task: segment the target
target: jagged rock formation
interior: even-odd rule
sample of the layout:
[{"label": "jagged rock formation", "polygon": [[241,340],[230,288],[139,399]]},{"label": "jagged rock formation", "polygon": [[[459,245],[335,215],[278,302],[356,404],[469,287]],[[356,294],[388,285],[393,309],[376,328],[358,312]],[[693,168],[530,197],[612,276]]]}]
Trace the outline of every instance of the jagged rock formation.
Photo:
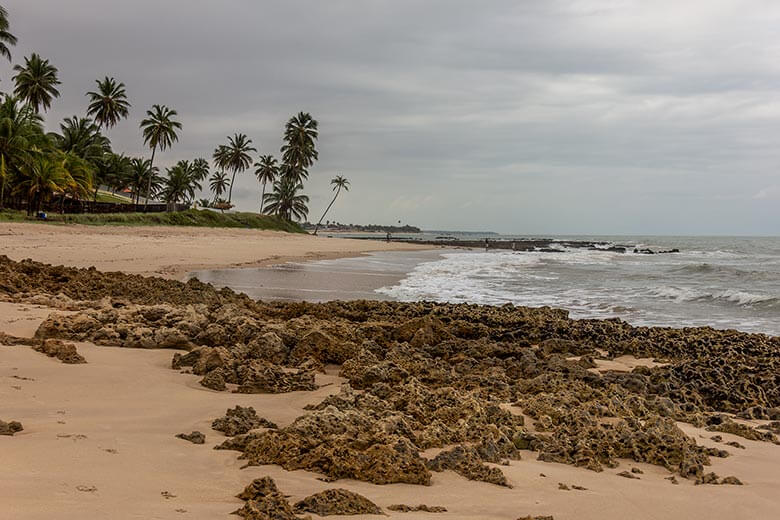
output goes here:
[{"label": "jagged rock formation", "polygon": [[0,435],[11,436],[23,430],[22,424],[17,421],[13,421],[7,422],[0,420]]},{"label": "jagged rock formation", "polygon": [[174,436],[181,439],[186,440],[194,444],[205,444],[205,435],[198,431],[194,431],[189,434],[181,433]]},{"label": "jagged rock formation", "polygon": [[[780,338],[704,328],[633,327],[619,320],[572,320],[559,309],[389,302],[265,303],[194,281],[185,283],[11,261],[0,256],[0,298],[23,302],[35,298],[78,309],[73,315],[52,314],[40,327],[35,337],[91,341],[102,345],[189,350],[173,356],[172,367],[201,375],[204,386],[215,389],[231,387],[240,392],[280,392],[315,389],[315,374],[329,364],[338,364],[348,384],[282,429],[246,433],[247,427],[224,427],[235,435],[220,447],[240,451],[249,464],[270,464],[319,472],[332,479],[351,478],[379,483],[429,484],[432,470],[451,469],[469,477],[509,486],[497,465],[518,459],[524,449],[544,461],[567,463],[598,471],[616,466],[620,458],[663,466],[677,475],[707,484],[714,479],[705,470],[711,458],[729,454],[700,446],[675,425],[683,422],[760,441],[777,441],[774,428],[755,429],[733,420],[733,416],[780,421]],[[657,359],[664,364],[625,372],[597,370],[598,362],[623,355]],[[431,447],[446,450],[429,461],[420,454]]]},{"label": "jagged rock formation", "polygon": [[320,516],[341,515],[382,515],[382,509],[368,499],[356,493],[343,489],[328,489],[319,493],[309,496],[298,502],[293,506],[293,510],[297,513],[313,513]]},{"label": "jagged rock formation", "polygon": [[429,506],[422,504],[415,506],[411,506],[403,504],[395,504],[387,507],[387,509],[392,511],[399,512],[421,512],[440,513],[447,512],[446,508],[442,506]]},{"label": "jagged rock formation", "polygon": [[82,364],[87,362],[85,358],[79,354],[75,345],[71,343],[67,343],[57,339],[46,339],[33,346],[33,349],[46,355],[57,359],[66,364]]},{"label": "jagged rock formation", "polygon": [[237,405],[235,408],[227,410],[225,416],[214,420],[212,423],[212,429],[223,432],[227,436],[231,437],[247,433],[251,430],[258,428],[263,428],[274,429],[278,427],[273,423],[264,418],[260,418],[253,407],[244,407]]},{"label": "jagged rock formation", "polygon": [[274,481],[269,476],[253,480],[237,497],[246,502],[243,506],[233,513],[247,520],[301,520],[296,515],[285,496],[280,493]]}]

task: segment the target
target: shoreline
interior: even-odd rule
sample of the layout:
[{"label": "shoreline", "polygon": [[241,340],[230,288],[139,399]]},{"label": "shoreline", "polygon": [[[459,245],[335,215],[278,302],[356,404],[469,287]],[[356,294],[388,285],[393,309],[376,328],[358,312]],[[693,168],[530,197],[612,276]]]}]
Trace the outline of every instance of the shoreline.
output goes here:
[{"label": "shoreline", "polygon": [[[182,280],[190,271],[268,266],[293,261],[305,261],[351,257],[374,251],[409,251],[434,249],[430,246],[337,238],[315,237],[311,235],[247,229],[164,226],[130,226],[102,227],[79,225],[64,226],[40,223],[18,223],[0,222],[0,253],[14,260],[30,259],[54,265],[64,265],[74,267],[93,267],[102,271],[114,271]],[[193,263],[194,257],[202,260]]]},{"label": "shoreline", "polygon": [[[555,520],[684,517],[699,520],[771,517],[780,505],[776,492],[780,447],[755,437],[769,421],[740,418],[721,389],[732,388],[736,403],[770,402],[775,388],[768,382],[764,393],[754,393],[752,385],[738,385],[754,362],[770,363],[761,377],[774,370],[771,354],[778,344],[752,334],[724,334],[704,329],[684,333],[715,347],[692,359],[679,344],[680,333],[652,328],[650,337],[632,327],[605,321],[577,323],[556,310],[392,302],[262,303],[200,284],[36,265],[32,267],[0,261],[8,282],[0,290],[12,303],[0,303],[0,330],[34,343],[33,335],[73,344],[88,363],[66,366],[24,344],[0,346],[0,397],[5,404],[1,421],[19,420],[25,428],[11,437],[0,437],[0,450],[12,450],[0,482],[0,499],[18,519],[40,520],[55,512],[65,520],[111,511],[115,518],[224,518],[243,504],[234,496],[254,478],[270,476],[292,503],[324,489],[341,488],[356,492],[385,509],[397,503],[447,507],[442,518],[515,520],[526,515],[553,515]],[[234,405],[250,406],[277,428],[257,427],[238,446],[249,458],[239,460],[235,450],[213,451],[213,446],[233,440],[212,429],[212,420]],[[463,465],[429,466],[441,452],[474,445],[491,447]],[[329,437],[328,424],[341,424],[374,445],[370,456],[359,444],[338,455],[340,446],[355,437]],[[312,440],[321,443],[318,457],[298,463],[274,439],[293,447]],[[675,388],[661,399],[645,388],[650,372]],[[717,384],[706,408],[679,391],[699,388]],[[196,430],[206,433],[206,446],[195,446],[174,436]],[[735,351],[721,351],[721,344],[753,354],[746,364],[728,363]],[[278,458],[266,459],[251,444],[264,439]],[[421,520],[431,515],[387,511],[390,518]],[[403,444],[399,464],[381,458]],[[729,369],[718,375],[708,369],[721,358]],[[357,473],[362,457],[380,459]],[[63,300],[58,294],[79,295],[85,304]],[[264,344],[267,334],[288,340]],[[41,299],[20,295],[27,289],[40,294]],[[598,340],[598,349],[575,338]],[[592,444],[584,451],[580,447],[581,435]],[[210,386],[224,376],[222,391]],[[123,303],[114,307],[109,292]],[[619,424],[619,437],[608,435]]]}]

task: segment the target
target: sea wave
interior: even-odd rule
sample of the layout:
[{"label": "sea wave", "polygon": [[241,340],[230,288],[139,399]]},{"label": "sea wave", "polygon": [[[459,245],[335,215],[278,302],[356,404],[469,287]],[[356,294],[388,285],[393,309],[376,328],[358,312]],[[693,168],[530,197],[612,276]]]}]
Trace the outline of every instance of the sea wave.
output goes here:
[{"label": "sea wave", "polygon": [[702,301],[725,302],[742,306],[780,307],[780,298],[771,295],[751,293],[747,291],[736,289],[730,289],[711,291],[704,291],[695,289],[690,287],[672,286],[662,286],[648,290],[650,294],[656,297],[670,299],[680,303],[687,302]]}]

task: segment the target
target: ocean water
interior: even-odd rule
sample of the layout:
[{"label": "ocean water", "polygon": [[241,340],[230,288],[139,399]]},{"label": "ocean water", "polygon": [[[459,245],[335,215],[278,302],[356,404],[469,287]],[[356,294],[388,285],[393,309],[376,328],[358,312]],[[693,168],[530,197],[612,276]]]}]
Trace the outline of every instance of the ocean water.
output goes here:
[{"label": "ocean water", "polygon": [[376,289],[377,294],[401,301],[427,300],[444,302],[498,305],[509,303],[528,306],[550,306],[568,309],[573,318],[597,318],[618,317],[632,324],[681,327],[688,326],[708,326],[780,335],[780,237],[660,237],[560,236],[560,240],[601,240],[611,244],[659,250],[680,249],[680,253],[650,255],[564,248],[559,252],[470,251],[450,250],[436,258],[418,263],[398,282]]}]

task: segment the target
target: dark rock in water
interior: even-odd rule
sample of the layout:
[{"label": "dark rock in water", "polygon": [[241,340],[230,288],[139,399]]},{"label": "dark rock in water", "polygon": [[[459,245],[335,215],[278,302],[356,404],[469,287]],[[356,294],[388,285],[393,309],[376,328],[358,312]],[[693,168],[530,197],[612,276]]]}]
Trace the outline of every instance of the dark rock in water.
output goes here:
[{"label": "dark rock in water", "polygon": [[233,513],[247,520],[300,520],[295,513],[287,500],[278,490],[274,481],[269,476],[260,479],[256,479],[236,496],[247,502],[242,507]]},{"label": "dark rock in water", "polygon": [[7,422],[0,420],[0,435],[11,436],[23,430],[22,424],[17,421],[13,421]]},{"label": "dark rock in water", "polygon": [[181,439],[186,440],[194,444],[205,444],[205,435],[198,431],[194,431],[189,434],[181,433],[176,435],[176,437]]},{"label": "dark rock in water", "polygon": [[86,359],[78,353],[76,345],[64,342],[57,339],[45,339],[33,347],[34,350],[45,354],[50,357],[56,358],[66,364],[82,364],[87,363]]},{"label": "dark rock in water", "polygon": [[227,410],[224,417],[216,419],[212,422],[212,429],[223,432],[225,435],[230,437],[246,433],[257,428],[276,428],[275,424],[263,418],[258,417],[254,407],[243,407],[237,405],[235,408]]},{"label": "dark rock in water", "polygon": [[313,513],[320,516],[341,515],[357,515],[361,514],[372,515],[379,515],[383,514],[381,509],[375,504],[368,499],[356,493],[343,489],[328,489],[305,498],[294,505],[293,510],[297,513]]},{"label": "dark rock in water", "polygon": [[429,506],[422,504],[415,506],[411,506],[403,504],[395,504],[387,507],[387,509],[392,511],[405,513],[408,512],[419,512],[440,513],[447,512],[446,508],[442,506]]}]

